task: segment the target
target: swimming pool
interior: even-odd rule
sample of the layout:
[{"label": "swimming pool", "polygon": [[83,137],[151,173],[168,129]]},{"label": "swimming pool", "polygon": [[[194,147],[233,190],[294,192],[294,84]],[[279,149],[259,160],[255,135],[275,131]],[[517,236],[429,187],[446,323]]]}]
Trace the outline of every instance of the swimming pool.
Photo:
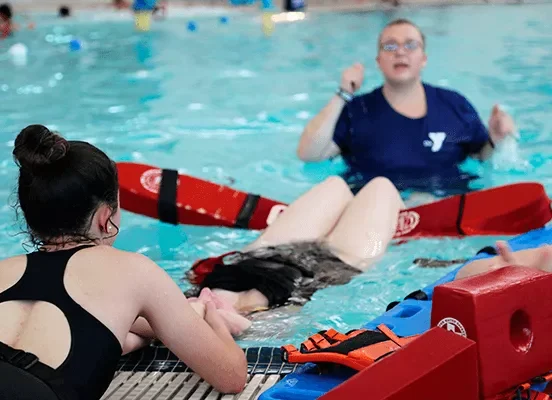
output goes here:
[{"label": "swimming pool", "polygon": [[[305,166],[295,158],[295,146],[305,122],[323,106],[338,83],[342,69],[358,60],[366,63],[365,91],[381,82],[374,60],[377,32],[391,19],[405,15],[419,24],[427,35],[429,63],[424,77],[427,81],[460,90],[475,104],[485,121],[495,100],[506,105],[516,119],[522,135],[515,157],[507,154],[485,168],[469,162],[466,167],[483,175],[476,185],[484,187],[528,180],[540,181],[552,194],[552,80],[552,27],[547,16],[552,15],[552,4],[530,5],[442,7],[407,11],[346,14],[311,13],[304,22],[277,26],[271,38],[262,36],[259,15],[218,11],[188,15],[183,12],[155,25],[151,33],[135,34],[130,17],[118,13],[80,14],[74,20],[59,21],[50,15],[37,15],[35,32],[26,31],[0,44],[0,130],[4,144],[0,150],[0,197],[5,204],[0,211],[0,251],[4,257],[22,252],[21,241],[8,200],[12,194],[17,172],[10,155],[16,133],[29,123],[45,123],[71,138],[89,140],[102,148],[116,161],[133,161],[174,168],[188,174],[223,183],[288,202],[328,175],[344,168],[340,161]],[[443,276],[448,269],[422,270],[411,262],[417,257],[459,258],[468,256],[497,238],[471,238],[460,240],[420,240],[391,248],[387,256],[374,269],[355,279],[349,285],[320,291],[304,309],[292,314],[275,313],[263,319],[239,342],[243,345],[277,345],[300,341],[316,330],[332,327],[341,330],[351,329],[381,313],[387,304]],[[256,232],[167,225],[125,212],[117,248],[142,252],[163,266],[184,290],[188,285],[180,279],[194,260],[240,247],[256,237]],[[15,66],[6,54],[7,48],[18,41],[30,48],[27,66]],[[76,37],[86,45],[82,51],[70,52],[68,42]],[[197,24],[195,33],[185,29],[191,19]],[[222,15],[230,17],[227,25],[219,22]]]}]

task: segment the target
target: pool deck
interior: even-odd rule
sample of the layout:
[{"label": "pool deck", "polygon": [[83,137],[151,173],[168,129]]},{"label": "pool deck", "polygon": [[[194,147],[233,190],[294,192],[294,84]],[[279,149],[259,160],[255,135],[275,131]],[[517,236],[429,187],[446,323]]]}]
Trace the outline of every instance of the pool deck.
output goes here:
[{"label": "pool deck", "polygon": [[167,399],[176,400],[180,399],[193,400],[256,400],[261,394],[280,380],[285,375],[249,374],[247,384],[244,390],[236,395],[226,395],[218,392],[196,374],[189,372],[178,373],[174,372],[119,372],[104,395],[101,400],[137,399],[144,400],[155,400]]},{"label": "pool deck", "polygon": [[[395,0],[306,0],[308,6],[307,9],[313,11],[368,11],[400,9],[410,7],[427,7],[461,5],[517,4],[527,4],[550,3],[550,0],[398,0],[399,6],[393,4]],[[76,10],[98,10],[103,11],[112,10],[109,1],[79,0],[43,0],[39,2],[31,0],[12,0],[15,11],[56,11],[61,4],[67,4]],[[218,9],[223,10],[233,10],[257,12],[260,8],[258,3],[248,6],[230,6],[227,0],[169,0],[169,16],[171,8],[180,10],[191,9],[195,11]],[[276,8],[281,9],[282,0],[273,0]]]},{"label": "pool deck", "polygon": [[219,393],[192,371],[164,346],[160,345],[153,345],[149,347],[121,358],[116,375],[101,400],[137,399],[144,400],[152,399],[159,400],[165,399],[178,400],[256,400],[262,393],[275,384],[286,375],[296,370],[297,365],[284,363],[281,359],[281,352],[279,348],[267,347],[247,348],[245,352],[248,363],[248,378],[246,387],[242,392],[236,395],[227,395]]}]

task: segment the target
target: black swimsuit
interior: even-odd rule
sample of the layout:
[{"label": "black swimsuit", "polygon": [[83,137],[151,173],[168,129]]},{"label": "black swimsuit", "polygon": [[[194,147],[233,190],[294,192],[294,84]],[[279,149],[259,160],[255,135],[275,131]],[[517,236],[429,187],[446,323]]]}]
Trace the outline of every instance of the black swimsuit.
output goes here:
[{"label": "black swimsuit", "polygon": [[[122,352],[120,342],[110,330],[71,298],[64,287],[63,281],[66,267],[69,260],[77,251],[92,246],[81,246],[73,249],[51,252],[35,252],[27,255],[27,267],[21,279],[14,285],[0,294],[0,303],[16,300],[43,301],[50,303],[59,308],[67,319],[71,333],[71,346],[68,356],[58,368],[54,369],[38,361],[36,356],[0,343],[0,400],[48,400],[52,399],[73,400],[98,400],[107,389],[113,377]],[[4,379],[5,375],[11,379]]]}]

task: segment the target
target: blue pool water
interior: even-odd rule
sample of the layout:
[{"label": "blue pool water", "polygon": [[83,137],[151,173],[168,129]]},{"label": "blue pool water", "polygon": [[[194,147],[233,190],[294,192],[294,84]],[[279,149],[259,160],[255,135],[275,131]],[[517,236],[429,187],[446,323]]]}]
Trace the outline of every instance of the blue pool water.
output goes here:
[{"label": "blue pool water", "polygon": [[[426,81],[461,90],[475,105],[486,122],[494,101],[505,105],[519,123],[520,143],[509,143],[495,162],[484,166],[469,162],[465,167],[482,175],[478,188],[528,180],[539,181],[552,193],[552,43],[551,5],[471,6],[349,14],[311,13],[305,21],[278,26],[270,39],[261,34],[259,14],[222,11],[191,15],[180,11],[165,21],[154,23],[151,33],[135,34],[130,17],[118,13],[80,14],[75,19],[62,22],[50,15],[36,15],[37,28],[34,32],[25,31],[0,44],[0,196],[4,205],[0,210],[0,250],[3,257],[23,251],[12,209],[7,205],[13,190],[17,171],[11,159],[13,140],[20,129],[31,123],[44,123],[72,138],[93,141],[117,161],[133,161],[180,169],[184,173],[223,183],[234,181],[233,187],[289,202],[324,177],[344,169],[341,160],[306,166],[295,158],[295,147],[305,122],[325,104],[338,83],[342,69],[357,60],[366,63],[365,91],[382,82],[374,61],[377,32],[391,19],[405,15],[419,24],[427,35],[429,63],[424,76]],[[497,238],[471,238],[459,240],[421,240],[390,248],[389,254],[371,270],[347,285],[318,292],[311,303],[291,314],[279,312],[263,319],[240,342],[245,345],[278,345],[302,340],[306,335],[323,328],[351,329],[382,312],[388,303],[441,277],[448,269],[423,270],[411,263],[417,257],[459,258],[468,256]],[[254,239],[259,233],[225,229],[165,225],[141,216],[125,213],[117,248],[142,252],[160,264],[184,290],[187,286],[181,277],[195,259],[235,249]],[[19,41],[30,49],[27,66],[16,66],[5,51]],[[85,49],[70,53],[68,42],[77,37]],[[185,29],[191,19],[197,26],[195,33]],[[228,16],[228,24],[220,24],[220,15]]]}]

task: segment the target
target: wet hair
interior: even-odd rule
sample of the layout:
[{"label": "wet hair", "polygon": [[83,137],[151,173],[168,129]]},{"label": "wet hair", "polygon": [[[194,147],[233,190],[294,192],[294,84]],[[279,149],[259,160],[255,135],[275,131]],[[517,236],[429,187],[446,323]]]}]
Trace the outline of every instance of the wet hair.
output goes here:
[{"label": "wet hair", "polygon": [[424,34],[418,26],[411,21],[407,19],[403,18],[399,18],[401,19],[396,19],[392,21],[385,25],[385,26],[382,30],[378,38],[378,50],[381,43],[381,39],[383,31],[387,28],[392,26],[403,25],[409,25],[413,27],[419,32],[422,39],[422,48],[425,49],[426,42],[426,38]]},{"label": "wet hair", "polygon": [[70,8],[66,6],[61,6],[58,13],[59,17],[69,17],[70,15]]},{"label": "wet hair", "polygon": [[116,164],[103,152],[89,143],[81,141],[68,141],[56,133],[41,125],[30,125],[21,131],[16,139],[13,154],[16,163],[19,167],[19,175],[17,192],[18,204],[23,213],[32,244],[37,247],[48,244],[83,242],[98,239],[89,236],[92,217],[100,205],[105,204],[112,210],[112,216],[118,209],[118,180]]},{"label": "wet hair", "polygon": [[6,19],[11,20],[13,15],[12,12],[11,6],[9,4],[5,3],[1,4],[0,5],[0,15],[5,17]]}]

